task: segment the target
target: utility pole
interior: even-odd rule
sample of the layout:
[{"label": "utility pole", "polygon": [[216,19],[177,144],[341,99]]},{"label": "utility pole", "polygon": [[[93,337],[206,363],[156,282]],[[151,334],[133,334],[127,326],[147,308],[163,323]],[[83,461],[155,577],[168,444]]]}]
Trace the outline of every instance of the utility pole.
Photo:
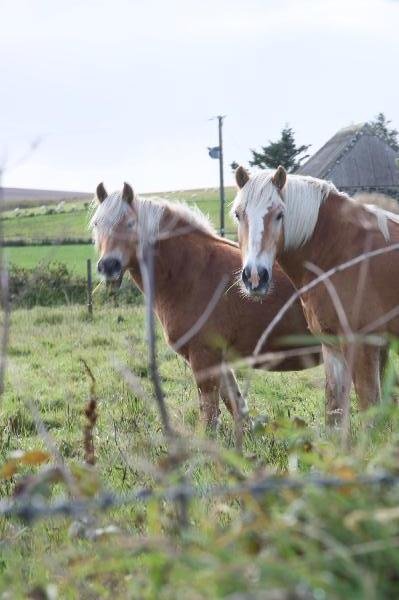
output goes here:
[{"label": "utility pole", "polygon": [[225,202],[224,181],[223,164],[223,146],[222,131],[224,115],[217,115],[218,123],[219,145],[219,162],[220,184],[220,234],[223,238],[225,234],[225,216],[224,212]]},{"label": "utility pole", "polygon": [[208,151],[209,155],[212,159],[219,159],[220,190],[220,234],[223,238],[225,234],[225,221],[224,217],[225,197],[224,184],[223,161],[223,144],[222,133],[223,121],[226,115],[219,115],[209,120],[218,119],[218,127],[219,145],[214,147],[208,147]]}]

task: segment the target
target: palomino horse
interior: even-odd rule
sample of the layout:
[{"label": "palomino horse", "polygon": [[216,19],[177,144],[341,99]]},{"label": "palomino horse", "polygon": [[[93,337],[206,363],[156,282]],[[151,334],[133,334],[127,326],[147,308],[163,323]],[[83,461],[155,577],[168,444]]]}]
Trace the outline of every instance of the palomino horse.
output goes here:
[{"label": "palomino horse", "polygon": [[[232,209],[237,220],[243,268],[242,279],[249,295],[267,295],[272,276],[272,267],[276,259],[297,289],[311,285],[300,297],[311,333],[331,336],[329,343],[323,344],[323,355],[327,378],[327,421],[331,423],[341,422],[342,414],[347,415],[351,380],[353,380],[360,406],[362,410],[379,401],[381,392],[381,376],[386,357],[386,345],[371,344],[364,334],[399,335],[399,258],[396,251],[384,252],[384,248],[399,242],[399,221],[396,215],[373,206],[364,206],[338,191],[332,183],[304,176],[288,175],[281,166],[274,172],[262,172],[252,177],[241,167],[237,168],[236,179],[239,190]],[[360,259],[348,269],[334,271],[334,267],[370,251],[373,256],[365,260]],[[331,276],[316,285],[309,283],[331,269]]]},{"label": "palomino horse", "polygon": [[[231,393],[243,417],[248,411],[232,370],[228,368],[226,377],[221,376],[220,369],[225,355],[245,357],[252,354],[256,343],[263,330],[293,292],[292,284],[278,268],[275,272],[276,288],[262,304],[242,297],[235,278],[240,269],[240,253],[237,245],[217,236],[209,222],[199,211],[195,211],[182,204],[174,204],[164,200],[140,199],[126,183],[122,191],[108,195],[101,183],[97,188],[96,198],[99,203],[91,220],[91,225],[100,256],[97,269],[107,280],[120,282],[124,272],[128,271],[136,284],[143,291],[140,257],[145,243],[153,243],[155,289],[154,308],[163,328],[167,342],[186,359],[192,369],[200,394],[201,413],[209,427],[216,426],[219,414],[219,393],[231,414],[235,411],[231,401]],[[282,350],[279,339],[285,336],[302,336],[307,333],[307,325],[300,304],[296,303],[273,333],[263,351]],[[298,370],[320,363],[320,353],[315,351],[307,356],[296,356],[292,353],[275,364],[264,365],[275,371]],[[225,276],[225,286],[209,317],[191,337],[186,334],[200,319],[209,304],[210,299]],[[297,349],[299,344],[284,345],[283,351]]]}]

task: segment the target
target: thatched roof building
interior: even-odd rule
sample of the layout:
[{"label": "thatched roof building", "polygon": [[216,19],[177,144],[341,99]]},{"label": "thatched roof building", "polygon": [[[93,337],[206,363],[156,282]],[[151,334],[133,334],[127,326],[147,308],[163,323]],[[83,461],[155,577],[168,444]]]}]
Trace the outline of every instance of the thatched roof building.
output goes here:
[{"label": "thatched roof building", "polygon": [[399,199],[399,154],[382,138],[372,130],[368,124],[361,124],[341,129],[297,171],[298,174],[309,175],[319,178],[331,180],[337,188],[352,195],[358,192],[375,192],[384,193]]}]

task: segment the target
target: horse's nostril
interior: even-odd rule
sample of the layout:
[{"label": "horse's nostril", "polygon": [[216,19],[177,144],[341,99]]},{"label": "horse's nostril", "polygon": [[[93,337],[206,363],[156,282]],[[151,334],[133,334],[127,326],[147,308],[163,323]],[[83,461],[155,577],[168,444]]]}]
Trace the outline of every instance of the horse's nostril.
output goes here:
[{"label": "horse's nostril", "polygon": [[242,271],[242,279],[245,284],[246,284],[250,281],[249,280],[251,274],[251,271],[249,267],[247,265]]},{"label": "horse's nostril", "polygon": [[99,260],[97,265],[97,269],[98,273],[102,274],[104,271],[103,260]]},{"label": "horse's nostril", "polygon": [[260,268],[258,271],[258,273],[260,284],[265,284],[268,282],[269,278],[269,273],[267,269],[265,268]]}]

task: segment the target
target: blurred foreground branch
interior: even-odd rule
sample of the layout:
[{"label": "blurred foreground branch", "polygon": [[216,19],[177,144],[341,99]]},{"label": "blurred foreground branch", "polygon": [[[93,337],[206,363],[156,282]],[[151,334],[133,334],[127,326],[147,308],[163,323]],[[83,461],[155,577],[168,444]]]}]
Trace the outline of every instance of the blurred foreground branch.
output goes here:
[{"label": "blurred foreground branch", "polygon": [[[7,356],[8,343],[9,339],[10,319],[9,279],[9,276],[4,254],[3,241],[3,226],[2,219],[0,218],[0,284],[1,304],[3,311],[2,329],[0,341],[0,397],[4,391],[4,385]],[[4,202],[2,184],[2,170],[0,166],[0,217],[2,216],[4,206]]]},{"label": "blurred foreground branch", "polygon": [[156,357],[156,338],[154,312],[154,302],[155,294],[153,245],[148,242],[143,250],[143,254],[140,266],[143,284],[146,307],[147,340],[148,342],[148,358],[150,375],[154,390],[155,397],[161,418],[164,432],[166,438],[170,438],[172,433],[169,417],[162,388]]},{"label": "blurred foreground branch", "polygon": [[399,476],[383,472],[378,474],[361,476],[350,479],[331,476],[324,476],[314,474],[300,478],[271,476],[255,481],[246,481],[233,486],[215,486],[203,489],[185,484],[171,487],[159,492],[144,488],[133,491],[125,495],[116,495],[112,493],[103,493],[93,499],[87,500],[80,499],[70,500],[62,498],[50,504],[37,496],[22,501],[8,500],[0,500],[0,517],[9,518],[18,518],[28,523],[57,516],[64,516],[77,518],[93,511],[105,511],[154,499],[170,501],[179,501],[183,498],[187,501],[192,498],[200,498],[233,497],[249,495],[255,497],[287,490],[298,490],[308,487],[345,489],[368,486],[393,486],[399,484]]},{"label": "blurred foreground branch", "polygon": [[86,422],[84,428],[84,437],[83,441],[84,445],[84,455],[86,464],[94,465],[96,461],[95,457],[94,440],[93,432],[97,421],[97,400],[95,388],[96,386],[96,380],[90,368],[83,358],[81,360],[85,368],[87,374],[90,380],[90,396],[84,411],[86,419]]}]

